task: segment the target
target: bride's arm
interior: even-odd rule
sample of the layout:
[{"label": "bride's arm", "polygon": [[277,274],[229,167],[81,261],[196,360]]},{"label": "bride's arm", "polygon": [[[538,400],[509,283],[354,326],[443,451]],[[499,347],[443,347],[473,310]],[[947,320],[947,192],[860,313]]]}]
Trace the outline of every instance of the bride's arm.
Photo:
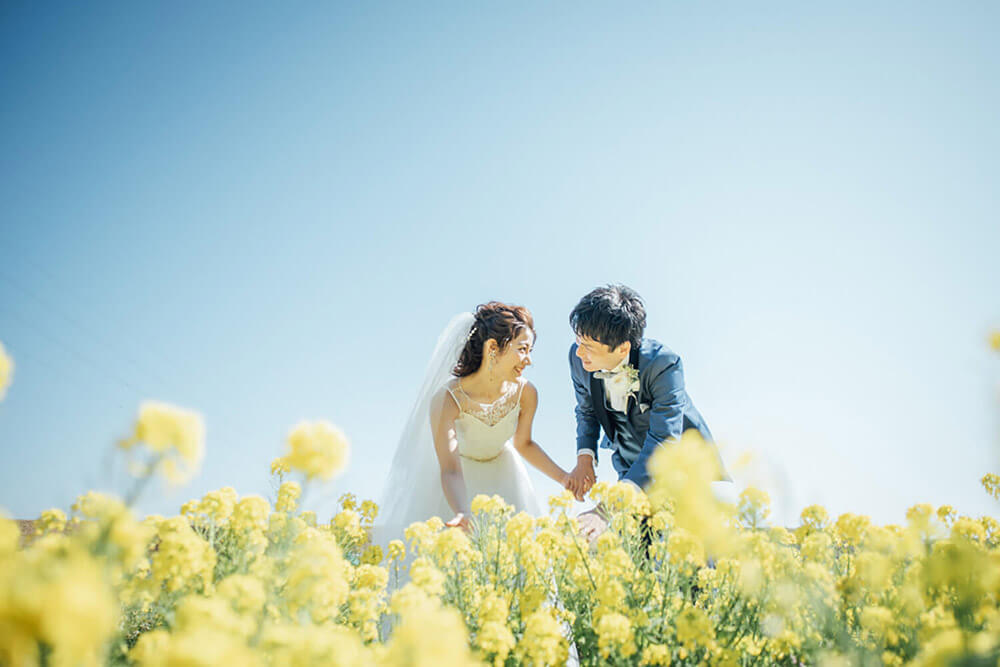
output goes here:
[{"label": "bride's arm", "polygon": [[538,403],[538,393],[533,384],[528,381],[522,391],[521,402],[521,409],[514,438],[514,446],[524,459],[543,473],[564,487],[569,479],[569,473],[556,464],[532,438],[532,426]]},{"label": "bride's arm", "polygon": [[457,451],[457,443],[455,438],[454,423],[459,414],[458,407],[443,388],[433,397],[430,409],[430,418],[435,449],[440,467],[441,482],[444,494],[452,510],[458,515],[470,516],[466,490],[461,464]]}]

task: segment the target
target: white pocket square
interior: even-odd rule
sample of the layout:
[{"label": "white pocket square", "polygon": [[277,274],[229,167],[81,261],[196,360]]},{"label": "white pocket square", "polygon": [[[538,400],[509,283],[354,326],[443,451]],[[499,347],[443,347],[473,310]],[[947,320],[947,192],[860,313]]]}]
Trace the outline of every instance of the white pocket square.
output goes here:
[{"label": "white pocket square", "polygon": [[650,404],[646,403],[639,403],[639,407],[640,413],[644,413],[645,411],[649,410],[650,406]]}]

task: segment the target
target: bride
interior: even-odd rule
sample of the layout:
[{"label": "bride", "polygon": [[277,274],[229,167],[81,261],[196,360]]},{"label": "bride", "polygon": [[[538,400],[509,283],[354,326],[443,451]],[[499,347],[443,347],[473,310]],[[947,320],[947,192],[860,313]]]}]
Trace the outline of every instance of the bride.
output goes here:
[{"label": "bride", "polygon": [[569,473],[554,462],[532,439],[532,424],[538,401],[537,389],[522,376],[526,367],[530,365],[535,336],[532,317],[527,308],[492,302],[479,306],[475,313],[464,313],[453,318],[440,337],[425,374],[425,378],[398,443],[382,497],[377,543],[401,538],[409,524],[436,516],[449,519],[446,524],[470,530],[470,500],[478,494],[499,495],[516,510],[539,516],[542,512],[523,459],[565,487],[570,481]]}]

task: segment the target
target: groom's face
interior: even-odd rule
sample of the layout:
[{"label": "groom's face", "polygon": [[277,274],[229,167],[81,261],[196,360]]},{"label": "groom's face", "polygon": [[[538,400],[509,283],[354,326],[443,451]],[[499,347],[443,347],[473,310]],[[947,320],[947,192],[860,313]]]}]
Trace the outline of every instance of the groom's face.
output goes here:
[{"label": "groom's face", "polygon": [[630,343],[626,342],[613,350],[608,346],[586,336],[578,336],[576,354],[580,359],[585,370],[591,372],[602,370],[613,370],[628,355],[631,347]]}]

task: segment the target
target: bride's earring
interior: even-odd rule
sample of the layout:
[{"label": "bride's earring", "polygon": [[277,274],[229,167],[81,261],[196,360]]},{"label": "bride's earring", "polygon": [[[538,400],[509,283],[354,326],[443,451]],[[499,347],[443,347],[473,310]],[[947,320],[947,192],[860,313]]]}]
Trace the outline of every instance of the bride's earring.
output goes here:
[{"label": "bride's earring", "polygon": [[489,375],[489,380],[492,385],[494,378],[494,366],[496,358],[495,352],[490,354]]}]

